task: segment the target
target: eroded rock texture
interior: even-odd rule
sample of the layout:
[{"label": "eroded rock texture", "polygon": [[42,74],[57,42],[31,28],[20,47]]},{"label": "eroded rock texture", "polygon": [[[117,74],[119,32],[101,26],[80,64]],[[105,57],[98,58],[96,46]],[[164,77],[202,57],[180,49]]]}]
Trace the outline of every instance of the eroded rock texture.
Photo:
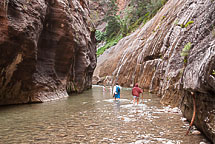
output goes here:
[{"label": "eroded rock texture", "polygon": [[[215,103],[214,99],[215,95],[215,68],[215,1],[209,0],[169,0],[160,12],[151,20],[131,35],[122,39],[117,45],[111,48],[98,58],[98,66],[95,71],[94,77],[105,82],[107,76],[112,78],[111,82],[113,83],[117,81],[123,86],[132,86],[137,82],[147,91],[156,93],[162,97],[161,103],[165,104],[170,104],[174,106],[180,106],[185,117],[187,117],[191,121],[193,110],[192,98],[190,94],[191,90],[195,92],[197,107],[197,112],[194,124],[202,131],[215,143]],[[184,48],[189,43],[191,44],[186,56],[180,56]]]},{"label": "eroded rock texture", "polygon": [[0,61],[0,105],[37,102],[47,101],[68,96],[67,92],[80,92],[91,87],[92,76],[96,63],[96,52],[94,36],[94,28],[89,17],[88,4],[86,0],[9,0],[11,1],[4,0],[0,2]]},{"label": "eroded rock texture", "polygon": [[106,3],[106,1],[102,0],[89,0],[89,6],[90,12],[90,16],[97,30],[104,31],[106,26],[106,22],[103,20],[105,16],[108,9],[108,7]]}]

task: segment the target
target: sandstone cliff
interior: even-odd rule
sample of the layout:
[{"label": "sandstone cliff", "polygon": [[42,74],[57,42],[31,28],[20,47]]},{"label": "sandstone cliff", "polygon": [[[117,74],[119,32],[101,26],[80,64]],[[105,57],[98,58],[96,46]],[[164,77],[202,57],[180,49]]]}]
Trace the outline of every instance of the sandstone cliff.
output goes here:
[{"label": "sandstone cliff", "polygon": [[93,76],[102,79],[106,83],[113,83],[117,81],[123,86],[130,87],[137,82],[147,91],[155,93],[162,97],[161,103],[170,104],[174,106],[180,106],[184,116],[191,120],[192,116],[193,108],[192,98],[189,92],[194,91],[197,105],[197,112],[194,124],[202,131],[215,143],[215,104],[214,100],[215,92],[215,1],[211,0],[169,0],[160,12],[150,21],[130,35],[124,38],[115,46],[109,49],[102,55],[98,59],[98,65]]},{"label": "sandstone cliff", "polygon": [[[96,29],[100,31],[105,31],[106,26],[107,24],[104,20],[105,17],[108,12],[108,10],[109,10],[113,9],[108,6],[108,1],[106,0],[89,0],[89,6],[90,12],[90,16],[92,20],[95,25]],[[118,10],[117,14],[123,16],[123,12],[124,12],[127,5],[129,4],[130,0],[116,0],[116,5],[118,6]]]},{"label": "sandstone cliff", "polygon": [[18,0],[4,0],[0,2],[0,56],[0,105],[49,101],[50,100],[57,99],[68,96],[67,92],[80,92],[91,87],[92,74],[96,65],[96,52],[94,36],[94,28],[89,17],[88,2],[84,0]]},{"label": "sandstone cliff", "polygon": [[106,22],[103,21],[104,18],[108,8],[106,2],[102,0],[102,1],[93,0],[89,0],[89,6],[90,12],[90,16],[93,22],[94,23],[97,30],[104,31],[106,26]]}]

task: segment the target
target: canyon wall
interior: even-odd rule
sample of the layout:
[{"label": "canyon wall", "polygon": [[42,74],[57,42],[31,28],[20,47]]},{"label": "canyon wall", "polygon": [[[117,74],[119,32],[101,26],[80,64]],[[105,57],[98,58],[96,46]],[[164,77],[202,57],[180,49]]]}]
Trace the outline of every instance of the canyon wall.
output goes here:
[{"label": "canyon wall", "polygon": [[106,1],[102,0],[89,0],[89,4],[90,14],[91,19],[93,22],[97,30],[101,31],[105,31],[106,23],[103,19],[104,19],[107,12],[108,8]]},{"label": "canyon wall", "polygon": [[169,0],[166,4],[157,14],[157,15],[144,25],[139,27],[135,32],[119,41],[118,44],[104,52],[98,59],[98,65],[94,73],[95,81],[108,85],[114,84],[116,81],[122,86],[131,87],[137,82],[145,91],[155,93],[161,96],[161,102],[166,105],[179,106],[187,119],[191,121],[193,110],[193,104],[190,92],[194,92],[197,110],[194,124],[215,144],[215,103],[214,99],[215,93],[215,1],[211,0]]},{"label": "canyon wall", "polygon": [[[108,23],[104,20],[106,16],[107,16],[110,11],[113,11],[113,9],[107,4],[111,1],[103,0],[89,0],[89,6],[90,12],[90,16],[93,22],[94,23],[97,30],[104,32],[107,24]],[[129,4],[130,0],[116,0],[116,3],[114,3],[118,6],[117,15],[121,15],[119,16],[123,17],[125,10],[126,6]]]},{"label": "canyon wall", "polygon": [[88,1],[82,0],[18,0],[9,0],[11,1],[4,0],[0,2],[0,37],[0,105],[41,102],[53,100],[68,96],[68,93],[77,92],[81,92],[86,89],[91,88],[93,72],[96,66],[96,61],[95,30],[89,16]]}]

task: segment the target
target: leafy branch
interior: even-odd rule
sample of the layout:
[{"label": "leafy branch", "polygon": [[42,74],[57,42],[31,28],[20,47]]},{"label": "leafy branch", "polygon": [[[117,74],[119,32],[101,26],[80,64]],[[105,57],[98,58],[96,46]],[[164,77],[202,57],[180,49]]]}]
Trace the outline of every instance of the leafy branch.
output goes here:
[{"label": "leafy branch", "polygon": [[188,56],[191,46],[191,42],[190,42],[186,44],[183,49],[181,53],[181,56],[184,57]]},{"label": "leafy branch", "polygon": [[215,75],[215,70],[213,70],[212,73],[212,75]]},{"label": "leafy branch", "polygon": [[184,56],[184,63],[187,63],[187,57],[189,54],[191,46],[192,45],[191,42],[188,42],[184,47],[181,53],[180,54],[183,58]]}]

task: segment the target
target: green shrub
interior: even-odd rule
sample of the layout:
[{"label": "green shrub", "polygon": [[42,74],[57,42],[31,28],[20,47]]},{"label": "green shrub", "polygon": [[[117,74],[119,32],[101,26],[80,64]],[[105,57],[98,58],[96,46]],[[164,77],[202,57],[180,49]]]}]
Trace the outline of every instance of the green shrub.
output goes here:
[{"label": "green shrub", "polygon": [[189,43],[186,44],[183,49],[181,53],[181,56],[185,57],[188,56],[191,46],[192,45],[190,41]]},{"label": "green shrub", "polygon": [[[127,16],[128,15],[130,19],[128,21],[129,28],[128,33],[129,33],[136,29],[140,24],[144,24],[152,18],[157,12],[167,1],[168,0],[132,0],[130,4],[130,11],[127,12]],[[164,16],[163,18],[165,18]]]},{"label": "green shrub", "polygon": [[130,26],[129,25],[128,31],[129,33],[133,31],[138,28],[141,23],[143,22],[144,18],[145,17],[140,17],[135,23]]},{"label": "green shrub", "polygon": [[98,30],[96,30],[95,34],[96,40],[100,42],[100,41],[104,41],[105,39],[105,34],[106,36],[105,32],[102,32]]},{"label": "green shrub", "polygon": [[108,22],[106,28],[106,36],[108,40],[112,38],[118,34],[120,30],[120,22],[118,20],[116,16],[112,16]]},{"label": "green shrub", "polygon": [[121,34],[120,36],[112,38],[111,40],[107,41],[105,45],[97,50],[97,57],[102,54],[103,54],[105,50],[117,44],[119,40],[123,38]]},{"label": "green shrub", "polygon": [[212,73],[212,75],[215,75],[215,70],[213,70]]},{"label": "green shrub", "polygon": [[151,18],[150,15],[149,11],[148,13],[147,13],[143,16],[138,19],[134,24],[130,25],[128,29],[128,33],[133,32],[135,30],[142,24],[143,27]]},{"label": "green shrub", "polygon": [[[119,17],[121,16],[117,15],[118,8],[116,4],[116,0],[110,0],[106,1],[102,1],[108,5],[108,10],[104,19],[103,20],[107,22],[106,31],[104,32],[106,33],[96,32],[96,38],[99,42],[100,41],[106,40],[106,45],[98,50],[97,53],[98,56],[103,53],[106,49],[116,44],[122,37],[126,36],[133,31],[138,28],[141,24],[143,25],[153,17],[157,12],[167,1],[168,0],[132,0],[126,9],[124,15],[124,17]],[[163,16],[164,20],[165,16]]]},{"label": "green shrub", "polygon": [[187,63],[187,57],[189,54],[191,46],[192,45],[190,41],[189,43],[186,44],[183,49],[181,53],[180,54],[183,58],[184,56],[184,63]]},{"label": "green shrub", "polygon": [[147,12],[149,12],[151,17],[153,17],[157,12],[167,1],[168,0],[151,0],[151,2],[149,2],[146,6]]},{"label": "green shrub", "polygon": [[191,24],[195,22],[194,21],[190,21],[186,23],[184,27],[186,28],[187,27]]},{"label": "green shrub", "polygon": [[167,16],[162,16],[161,21],[163,21],[166,17]]},{"label": "green shrub", "polygon": [[185,24],[186,25],[182,24],[180,26],[181,28],[185,28],[189,26],[190,24],[194,23],[194,21],[190,21]]},{"label": "green shrub", "polygon": [[107,22],[111,20],[112,18],[112,17],[116,16],[117,10],[118,12],[118,7],[116,1],[117,0],[107,0],[109,1],[104,1],[102,2],[106,3],[107,7],[108,8],[105,16],[103,20],[103,21]]}]

